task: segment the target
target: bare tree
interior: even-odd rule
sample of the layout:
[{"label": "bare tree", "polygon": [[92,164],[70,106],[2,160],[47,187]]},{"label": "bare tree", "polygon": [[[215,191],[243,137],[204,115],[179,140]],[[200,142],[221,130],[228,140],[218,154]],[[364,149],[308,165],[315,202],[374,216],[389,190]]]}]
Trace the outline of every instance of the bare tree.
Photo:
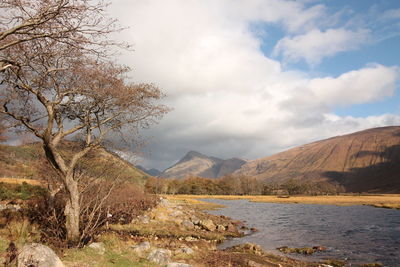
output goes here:
[{"label": "bare tree", "polygon": [[[79,181],[74,172],[79,161],[90,151],[99,146],[111,136],[115,141],[116,133],[136,136],[138,129],[147,127],[162,117],[169,110],[164,106],[156,102],[164,96],[160,90],[152,84],[134,84],[125,82],[129,68],[118,65],[108,59],[106,50],[112,42],[100,40],[113,29],[113,23],[103,23],[102,9],[104,4],[91,6],[87,0],[44,0],[40,1],[6,0],[0,7],[14,10],[15,19],[1,19],[0,48],[2,62],[10,62],[9,66],[3,66],[0,76],[2,82],[0,95],[1,113],[12,119],[17,127],[21,127],[31,132],[42,141],[46,157],[58,174],[59,181],[67,193],[65,209],[67,235],[68,241],[77,242],[80,236],[79,229],[80,200]],[[70,155],[63,154],[59,148],[62,141],[70,137],[81,138],[81,146]],[[97,14],[99,19],[93,18],[87,18],[89,13]],[[3,25],[10,26],[5,30]]]},{"label": "bare tree", "polygon": [[[111,45],[116,45],[128,47],[128,45],[121,43],[117,43],[105,37],[110,33],[121,30],[118,26],[115,20],[108,18],[105,11],[108,5],[105,1],[75,0],[2,0],[0,3],[0,52],[4,51],[13,46],[35,40],[52,39],[54,42],[63,43],[71,47],[77,48],[88,51],[101,57],[107,52],[107,48]],[[12,66],[18,66],[19,62],[0,53],[0,71],[4,70]]]}]

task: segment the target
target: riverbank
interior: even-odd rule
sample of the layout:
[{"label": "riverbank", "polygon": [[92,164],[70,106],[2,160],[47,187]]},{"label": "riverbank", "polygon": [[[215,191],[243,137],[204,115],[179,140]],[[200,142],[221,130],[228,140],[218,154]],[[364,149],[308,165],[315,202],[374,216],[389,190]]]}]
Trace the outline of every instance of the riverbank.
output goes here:
[{"label": "riverbank", "polygon": [[282,203],[293,204],[310,204],[333,205],[343,206],[360,205],[367,205],[381,208],[400,209],[400,194],[383,194],[381,195],[349,195],[327,196],[274,196],[270,195],[264,196],[248,196],[226,195],[172,195],[174,196],[166,195],[163,196],[175,200],[190,201],[198,199],[212,199],[235,200],[246,199],[252,202]]}]

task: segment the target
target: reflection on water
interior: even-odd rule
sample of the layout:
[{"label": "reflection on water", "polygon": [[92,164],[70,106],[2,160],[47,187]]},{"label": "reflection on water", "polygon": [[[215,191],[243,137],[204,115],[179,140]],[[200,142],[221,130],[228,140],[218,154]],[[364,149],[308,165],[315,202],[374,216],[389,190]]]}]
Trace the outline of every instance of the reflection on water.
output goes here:
[{"label": "reflection on water", "polygon": [[[347,206],[292,204],[255,203],[244,200],[227,200],[205,199],[205,201],[226,205],[226,208],[209,212],[214,214],[228,216],[234,219],[245,221],[249,227],[255,227],[261,231],[239,239],[233,239],[223,243],[222,247],[227,247],[241,243],[248,242],[259,244],[267,251],[277,253],[276,248],[282,246],[296,247],[315,246],[319,245],[327,247],[329,251],[316,253],[305,258],[309,260],[330,259],[346,259],[350,263],[380,262],[388,266],[400,266],[400,210],[379,209],[367,206]],[[302,258],[292,254],[291,256]]]}]

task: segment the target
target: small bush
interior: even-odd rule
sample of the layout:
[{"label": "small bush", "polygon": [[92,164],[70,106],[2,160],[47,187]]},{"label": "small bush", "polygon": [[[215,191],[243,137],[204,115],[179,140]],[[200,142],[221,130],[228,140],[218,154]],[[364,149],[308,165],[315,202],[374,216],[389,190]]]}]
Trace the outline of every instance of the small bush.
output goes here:
[{"label": "small bush", "polygon": [[109,211],[112,216],[109,220],[110,223],[117,223],[126,224],[130,223],[133,219],[140,215],[145,211],[150,209],[156,206],[159,199],[153,195],[147,194],[140,189],[136,186],[130,183],[122,183],[113,190],[110,196],[107,200],[105,204],[109,209]]},{"label": "small bush", "polygon": [[41,232],[41,242],[50,243],[58,247],[64,247],[68,244],[65,243],[66,236],[65,221],[64,209],[65,203],[64,194],[61,193],[56,195],[56,197],[52,199],[48,195],[38,198],[34,199],[29,202],[27,206],[30,207],[25,209],[25,214],[29,219],[31,223],[37,224]]}]

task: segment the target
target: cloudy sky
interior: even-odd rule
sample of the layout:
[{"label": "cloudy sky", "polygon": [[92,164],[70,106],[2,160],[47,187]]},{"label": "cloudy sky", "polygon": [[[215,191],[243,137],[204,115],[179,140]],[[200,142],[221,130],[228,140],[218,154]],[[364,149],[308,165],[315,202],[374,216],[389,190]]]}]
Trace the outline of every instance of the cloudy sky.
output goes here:
[{"label": "cloudy sky", "polygon": [[374,127],[390,125],[400,125],[400,0],[360,0],[356,1],[338,0],[302,0],[298,1],[280,0],[113,0],[109,14],[118,18],[121,24],[130,27],[117,37],[134,44],[134,53],[123,53],[120,58],[121,62],[133,68],[132,76],[135,81],[156,83],[167,95],[165,101],[173,110],[157,125],[143,132],[149,143],[139,164],[163,169],[173,164],[189,150],[195,150],[205,154],[223,158],[236,157],[251,159],[262,157],[299,145],[321,139]]}]

